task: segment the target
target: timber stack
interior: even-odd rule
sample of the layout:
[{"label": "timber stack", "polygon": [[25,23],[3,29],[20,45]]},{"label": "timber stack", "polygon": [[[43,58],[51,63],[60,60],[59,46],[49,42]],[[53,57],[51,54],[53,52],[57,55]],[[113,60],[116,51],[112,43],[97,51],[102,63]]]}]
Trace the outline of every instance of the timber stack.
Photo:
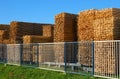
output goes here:
[{"label": "timber stack", "polygon": [[[119,40],[120,38],[120,9],[112,8],[108,8],[110,9],[105,9],[96,11],[96,18],[94,22],[93,21],[94,29],[94,39],[95,41],[108,40]],[[117,64],[119,60],[118,56],[119,54],[118,50],[117,50],[119,46],[119,43],[117,42],[105,42],[99,43],[101,42],[95,42],[95,72],[101,74],[105,73],[108,74],[115,74],[117,73],[117,69],[119,69],[119,65]]]},{"label": "timber stack", "polygon": [[90,10],[87,10],[79,13],[78,22],[78,41],[81,41],[81,45],[79,45],[78,50],[79,51],[78,54],[78,62],[79,62],[83,65],[88,66],[92,66],[92,43],[90,42],[83,42],[86,41],[93,41],[94,39],[94,34],[93,30],[94,28],[93,23],[95,19],[95,14],[96,10],[94,9]]},{"label": "timber stack", "polygon": [[41,35],[42,37],[43,33],[43,27],[41,26],[46,25],[52,25],[50,24],[42,24],[34,23],[20,22],[13,22],[15,21],[11,22],[10,27],[10,37],[11,41],[13,44],[18,43],[23,43],[22,37],[25,35]]},{"label": "timber stack", "polygon": [[[55,21],[54,32],[54,42],[72,42],[77,41],[77,31],[76,33],[77,29],[77,15],[76,14],[64,13],[59,13],[61,14],[57,14],[55,17]],[[61,45],[57,44],[59,45],[54,45],[55,60],[57,62],[64,62],[64,48],[65,46],[64,45],[66,44],[62,43]],[[70,52],[66,55],[70,56],[70,54],[71,53],[73,52]],[[67,61],[71,59],[70,58],[70,57],[68,57],[69,59],[67,59]]]}]

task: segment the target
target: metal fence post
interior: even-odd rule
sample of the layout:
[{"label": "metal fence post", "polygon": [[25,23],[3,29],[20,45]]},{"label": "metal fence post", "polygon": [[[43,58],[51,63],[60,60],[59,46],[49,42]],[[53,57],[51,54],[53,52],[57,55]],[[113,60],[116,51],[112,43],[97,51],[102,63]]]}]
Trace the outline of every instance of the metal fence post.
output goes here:
[{"label": "metal fence post", "polygon": [[94,40],[92,43],[92,76],[94,76]]},{"label": "metal fence post", "polygon": [[5,45],[6,51],[5,50],[6,54],[5,57],[6,55],[5,64],[7,64],[7,44]]},{"label": "metal fence post", "polygon": [[37,67],[39,67],[39,44],[37,44],[37,51],[36,49],[37,61],[36,60],[37,63]]},{"label": "metal fence post", "polygon": [[67,57],[66,50],[66,41],[64,44],[64,65],[65,63],[64,68],[65,73],[66,71],[67,62],[67,58],[66,55]]},{"label": "metal fence post", "polygon": [[20,67],[22,64],[22,56],[23,50],[23,46],[24,45],[20,44]]}]

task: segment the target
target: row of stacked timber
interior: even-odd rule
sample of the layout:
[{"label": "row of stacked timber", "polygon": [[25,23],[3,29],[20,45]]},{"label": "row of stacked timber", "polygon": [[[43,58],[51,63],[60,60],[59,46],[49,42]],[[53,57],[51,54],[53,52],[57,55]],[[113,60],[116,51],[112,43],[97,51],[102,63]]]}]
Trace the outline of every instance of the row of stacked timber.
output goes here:
[{"label": "row of stacked timber", "polygon": [[92,66],[92,43],[90,42],[83,42],[86,41],[93,41],[94,39],[94,35],[93,28],[94,30],[93,26],[94,28],[93,24],[95,17],[95,11],[97,10],[94,9],[92,10],[87,10],[79,13],[78,22],[78,34],[77,32],[78,36],[78,41],[81,41],[80,45],[81,44],[78,48],[78,52],[79,50],[78,55],[78,62],[86,66]]},{"label": "row of stacked timber", "polygon": [[[109,8],[109,9],[98,10],[92,9],[94,10],[89,10],[81,12],[80,13],[78,19],[78,41],[81,41],[82,44],[82,41],[97,41],[108,40],[119,40],[120,38],[120,9],[113,8]],[[94,49],[95,72],[101,74],[115,74],[117,73],[117,69],[119,69],[118,62],[118,56],[117,56],[119,52],[115,49],[118,47],[118,44],[113,44],[112,42],[108,42],[104,43],[104,42],[98,44],[98,41],[97,43],[95,42],[94,45]],[[92,66],[92,51],[93,45],[86,42],[86,46],[83,42],[83,45],[80,45],[77,50],[81,52],[78,52],[78,63],[79,62],[84,65],[91,66]]]},{"label": "row of stacked timber", "polygon": [[[119,40],[120,38],[120,9],[112,8],[108,9],[105,9],[96,11],[96,17],[93,23],[94,27],[94,39],[95,41],[108,40]],[[104,74],[102,73],[111,74],[118,74],[119,64],[118,65],[119,61],[119,43],[117,42],[105,42],[99,43],[101,42],[95,42],[95,53],[94,51],[95,57],[95,72],[98,73]]]},{"label": "row of stacked timber", "polygon": [[119,40],[120,38],[120,30],[119,32],[120,28],[119,25],[120,27],[120,9],[112,8],[108,8],[110,9],[105,9],[96,11],[95,21],[93,22],[94,28],[94,40],[98,40],[96,41],[101,40]]},{"label": "row of stacked timber", "polygon": [[42,28],[42,35],[27,35],[23,36],[23,42],[24,44],[33,43],[46,43],[53,42],[53,25],[43,25]]},{"label": "row of stacked timber", "polygon": [[77,41],[77,35],[76,37],[77,31],[77,15],[76,14],[64,13],[59,13],[61,14],[57,14],[55,17],[55,21],[54,32],[54,42],[70,42]]},{"label": "row of stacked timber", "polygon": [[13,44],[19,43],[23,43],[23,39],[22,41],[23,36],[28,35],[33,35],[42,36],[43,34],[43,26],[46,25],[52,25],[50,24],[42,24],[34,23],[20,22],[11,22],[10,27],[10,35],[11,43],[15,43]]},{"label": "row of stacked timber", "polygon": [[[31,35],[36,36],[34,35],[39,36],[43,39],[40,39],[42,40],[44,39],[45,41],[43,42],[47,42],[46,39],[47,41],[47,37],[50,41],[48,42],[53,42],[53,25],[51,24],[41,24],[35,23],[21,22],[16,22],[14,21],[9,24],[11,25],[2,25],[4,24],[0,25],[0,43],[5,44],[12,44],[21,43],[19,44],[23,43],[24,40],[23,39],[25,35],[29,35],[29,36]],[[29,42],[32,43],[37,43],[35,42]],[[41,43],[43,41],[39,42]]]},{"label": "row of stacked timber", "polygon": [[[72,42],[77,41],[77,15],[76,14],[64,13],[59,13],[61,14],[57,14],[55,17],[55,21],[54,32],[54,42]],[[58,44],[58,43],[54,45],[55,60],[55,62],[59,62],[63,63],[64,61],[64,55],[65,55],[64,51],[66,48],[65,49],[66,44],[63,43],[61,44],[62,43]],[[66,58],[67,60],[66,59],[67,63],[71,58],[71,53],[74,53],[70,51],[69,52],[70,49],[70,46],[66,47],[69,49],[68,51],[67,49],[66,53],[68,57]]]}]

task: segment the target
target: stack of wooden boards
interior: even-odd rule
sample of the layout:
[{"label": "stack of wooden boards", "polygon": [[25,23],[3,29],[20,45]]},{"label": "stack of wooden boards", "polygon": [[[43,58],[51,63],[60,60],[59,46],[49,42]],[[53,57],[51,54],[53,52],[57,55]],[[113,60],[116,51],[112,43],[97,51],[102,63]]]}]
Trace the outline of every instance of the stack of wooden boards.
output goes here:
[{"label": "stack of wooden boards", "polygon": [[[77,41],[77,15],[76,14],[64,13],[59,13],[61,14],[57,14],[55,17],[55,21],[54,32],[54,42],[70,42]],[[62,44],[57,44],[59,45],[55,44],[54,46],[55,60],[57,62],[64,62],[64,54],[65,44],[64,43]],[[70,54],[66,54],[69,56],[71,56],[69,55],[73,52],[67,52],[67,51],[65,52]],[[69,58],[68,61],[69,59],[70,61],[70,57],[67,57]],[[69,46],[68,48],[70,49]]]},{"label": "stack of wooden boards", "polygon": [[93,29],[94,29],[93,23],[95,19],[95,14],[96,10],[94,9],[92,10],[87,10],[79,13],[78,22],[78,34],[77,32],[78,36],[78,41],[93,41],[94,39],[94,33]]},{"label": "stack of wooden boards", "polygon": [[23,43],[22,37],[26,35],[35,35],[42,36],[43,34],[43,26],[46,25],[52,25],[50,24],[40,24],[34,23],[20,22],[11,22],[10,27],[10,38],[12,43]]},{"label": "stack of wooden boards", "polygon": [[77,29],[77,15],[75,14],[65,13],[61,13],[57,15],[56,14],[55,19],[54,34],[54,42],[70,42],[77,41],[76,33]]},{"label": "stack of wooden boards", "polygon": [[24,44],[31,43],[44,43],[53,42],[53,25],[43,25],[42,28],[42,35],[27,35],[23,36],[23,42]]},{"label": "stack of wooden boards", "polygon": [[[98,10],[92,9],[94,10],[89,10],[81,12],[80,13],[78,19],[78,41],[93,41],[110,40],[119,40],[120,38],[120,9],[113,8],[109,8],[109,9]],[[116,68],[119,68],[117,67],[116,66],[116,61],[118,61],[116,55],[115,56],[116,51],[114,51],[116,47],[115,45],[111,44],[111,42],[109,43],[103,44],[102,43],[97,45],[96,44],[94,48],[95,50],[95,72],[100,73],[101,73],[102,70],[102,73],[111,74],[116,74]],[[92,66],[92,45],[88,46],[83,44],[78,47],[80,51],[82,51],[83,52],[78,52],[78,62],[79,62],[84,65],[89,65],[87,66],[91,65],[87,63],[91,63]],[[107,47],[110,46],[109,48],[103,47],[107,45]],[[106,51],[108,52],[105,52]],[[104,60],[101,60],[102,59]],[[107,62],[104,62],[105,61]],[[97,63],[98,62],[100,63]]]},{"label": "stack of wooden boards", "polygon": [[110,9],[105,9],[96,11],[95,19],[93,23],[94,29],[94,40],[98,40],[96,41],[101,40],[119,40],[120,38],[120,9],[112,8],[108,8]]},{"label": "stack of wooden boards", "polygon": [[81,12],[80,13],[78,19],[78,41],[91,41],[95,40],[93,41],[108,40],[116,40],[120,39],[120,30],[119,32],[120,26],[119,28],[120,24],[120,9],[113,8],[110,8],[101,10],[92,9],[94,10],[89,10]]},{"label": "stack of wooden boards", "polygon": [[[78,62],[86,66],[92,66],[92,43],[88,41],[93,41],[94,39],[94,33],[93,29],[94,29],[93,23],[95,18],[95,11],[97,10],[94,9],[92,10],[87,10],[79,13],[78,22],[78,34],[77,32],[78,36],[78,41],[82,41],[81,42],[78,48],[79,52],[78,53]],[[84,42],[87,41],[89,42]]]},{"label": "stack of wooden boards", "polygon": [[9,36],[10,26],[9,25],[1,24],[0,25],[0,43],[3,44],[8,44],[9,40]]},{"label": "stack of wooden boards", "polygon": [[[105,9],[96,11],[96,18],[94,22],[93,21],[94,29],[94,39],[95,41],[98,40],[96,41],[101,40],[119,40],[120,38],[120,9],[112,8],[110,9]],[[105,42],[99,43],[100,42],[95,42],[95,72],[103,74],[103,73],[110,74],[116,74],[118,73],[119,65],[118,66],[119,57],[118,59],[119,53],[119,47],[118,49],[119,45],[118,42],[111,42],[107,41],[109,42]]]}]

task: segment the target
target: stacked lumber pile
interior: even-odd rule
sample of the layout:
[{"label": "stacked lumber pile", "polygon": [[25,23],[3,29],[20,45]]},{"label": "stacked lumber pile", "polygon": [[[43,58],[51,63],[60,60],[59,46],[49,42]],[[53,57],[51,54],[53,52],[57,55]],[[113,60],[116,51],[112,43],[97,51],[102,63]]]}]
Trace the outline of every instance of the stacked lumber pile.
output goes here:
[{"label": "stacked lumber pile", "polygon": [[96,10],[94,8],[93,10],[89,10],[85,11],[79,13],[78,22],[78,41],[93,41],[94,39],[94,33],[93,28],[94,30],[93,23],[94,19],[95,21],[95,14]]},{"label": "stacked lumber pile", "polygon": [[94,40],[98,40],[96,41],[101,40],[119,40],[120,38],[120,30],[119,32],[120,28],[120,9],[112,8],[108,8],[110,9],[105,9],[96,11],[96,15],[95,18],[96,18],[94,22],[93,21],[94,29]]},{"label": "stacked lumber pile", "polygon": [[[93,28],[94,30],[93,23],[95,19],[95,14],[96,10],[94,9],[92,10],[87,10],[79,13],[78,22],[78,34],[77,32],[78,36],[78,41],[93,41],[94,39],[94,33]],[[81,42],[78,48],[79,52],[78,50],[78,61],[79,63],[87,66],[91,66],[92,64],[92,47],[91,42]]]},{"label": "stacked lumber pile", "polygon": [[11,22],[10,27],[10,38],[12,43],[22,43],[23,42],[22,37],[25,35],[43,35],[43,27],[41,26],[46,25],[52,25],[50,24],[40,24],[34,23],[20,22]]},{"label": "stacked lumber pile", "polygon": [[25,35],[27,36],[23,36],[23,42],[24,44],[31,43],[44,43],[53,42],[53,38],[52,37],[42,36],[30,35]]},{"label": "stacked lumber pile", "polygon": [[[119,28],[120,24],[120,9],[112,8],[110,9],[96,10],[92,10],[84,11],[79,14],[78,23],[78,41],[91,41],[96,40],[94,41],[105,40],[119,40],[120,38],[120,26]],[[87,51],[89,47],[89,44],[87,47],[87,45],[85,46],[83,45],[79,47],[79,51],[80,50],[84,52],[78,52],[78,58],[80,59],[78,59],[81,64],[86,64],[90,62],[83,62],[83,60],[87,61],[89,59],[93,59],[90,57],[92,57],[90,53],[90,52]],[[113,73],[111,72],[115,70],[113,70],[112,69],[107,72],[110,73],[110,72]],[[98,52],[96,51],[98,54],[99,52],[104,53],[99,50]],[[97,49],[95,50],[99,49],[99,47],[94,49]],[[99,62],[99,60],[96,60],[96,62]],[[114,67],[113,65],[110,66]],[[103,49],[106,50],[106,48]],[[97,69],[98,71],[100,70],[98,69]],[[111,62],[114,63],[116,62]],[[106,64],[109,65],[111,64]],[[110,52],[109,54],[111,54]],[[101,66],[100,64],[99,66]],[[90,48],[91,50],[91,47]],[[91,56],[88,56],[89,55]],[[99,58],[99,55],[98,56]]]},{"label": "stacked lumber pile", "polygon": [[73,14],[65,13],[61,13],[57,15],[56,14],[55,19],[54,34],[54,42],[71,42],[76,41],[77,37],[76,36],[77,22],[76,23],[77,19],[77,15]]},{"label": "stacked lumber pile", "polygon": [[50,37],[54,38],[53,37],[53,32],[54,28],[53,25],[44,25],[43,28],[43,36]]},{"label": "stacked lumber pile", "polygon": [[[61,13],[55,16],[55,18],[54,34],[54,42],[70,42],[77,41],[77,15],[68,13]],[[55,58],[55,62],[62,62],[63,64],[64,60],[64,43],[62,44],[55,44],[54,47]],[[67,52],[68,51],[71,49],[68,47],[69,50],[65,51],[68,53],[67,55],[68,55],[67,59],[69,59],[66,61],[70,60],[71,56],[70,58],[72,52]]]},{"label": "stacked lumber pile", "polygon": [[[97,11],[96,12],[96,18],[93,24],[94,24],[94,40],[119,40],[120,38],[120,9],[112,8],[110,9],[105,9]],[[118,53],[116,56],[117,50],[116,51],[117,47],[118,47],[120,46],[113,44],[115,43],[109,42],[102,43],[104,42],[100,43],[100,44],[95,46],[95,72],[99,73],[103,73],[106,74],[104,73],[111,74],[116,74],[118,66],[117,64],[118,58],[117,60]]]}]

